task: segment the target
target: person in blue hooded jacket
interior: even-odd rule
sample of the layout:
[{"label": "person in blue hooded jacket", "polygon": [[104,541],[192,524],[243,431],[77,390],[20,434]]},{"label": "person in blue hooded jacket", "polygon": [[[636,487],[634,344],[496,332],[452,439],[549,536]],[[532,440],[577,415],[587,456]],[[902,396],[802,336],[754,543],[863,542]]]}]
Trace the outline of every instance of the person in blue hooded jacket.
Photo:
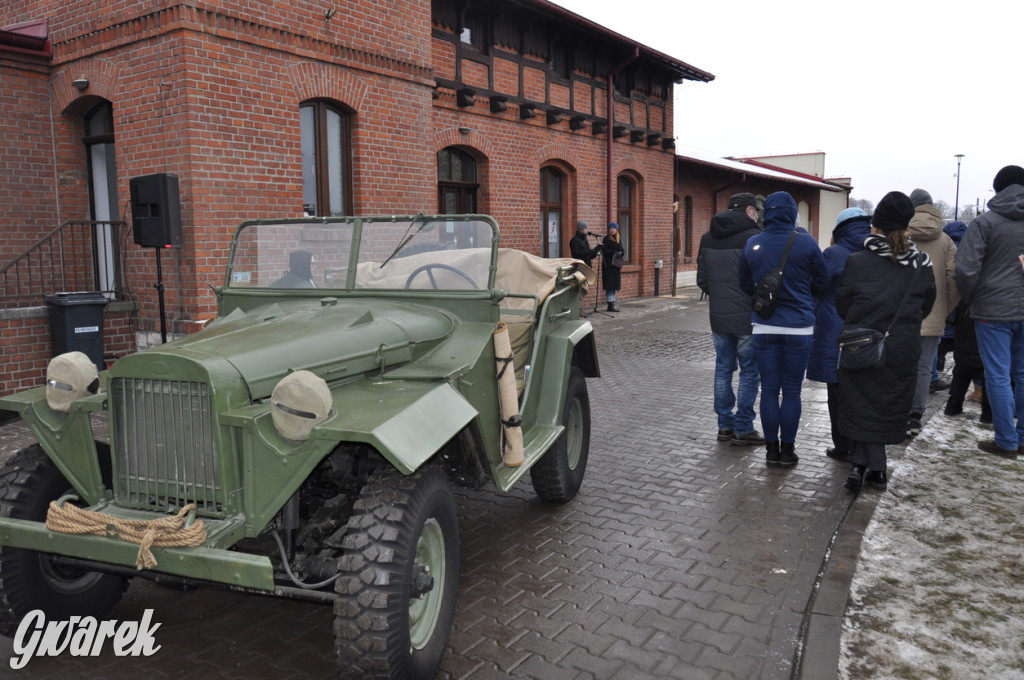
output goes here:
[{"label": "person in blue hooded jacket", "polygon": [[807,379],[825,383],[827,388],[827,402],[831,425],[831,435],[834,446],[826,449],[826,455],[837,460],[849,461],[854,441],[842,434],[838,425],[838,338],[844,323],[835,306],[835,294],[843,275],[847,259],[853,253],[863,250],[865,240],[871,233],[870,219],[862,209],[853,207],[840,212],[833,230],[833,244],[826,248],[823,254],[829,276],[828,288],[817,305],[813,340],[806,375]]},{"label": "person in blue hooded jacket", "polygon": [[823,255],[815,239],[797,226],[798,207],[788,192],[776,192],[767,197],[764,204],[764,230],[747,241],[739,265],[740,287],[749,295],[753,295],[758,281],[778,265],[791,234],[796,233],[783,273],[782,284],[771,316],[764,319],[751,310],[753,344],[761,380],[760,416],[766,443],[766,462],[769,467],[792,467],[799,461],[795,451],[795,439],[802,410],[801,390],[812,342],[817,301],[827,290],[829,275]]}]

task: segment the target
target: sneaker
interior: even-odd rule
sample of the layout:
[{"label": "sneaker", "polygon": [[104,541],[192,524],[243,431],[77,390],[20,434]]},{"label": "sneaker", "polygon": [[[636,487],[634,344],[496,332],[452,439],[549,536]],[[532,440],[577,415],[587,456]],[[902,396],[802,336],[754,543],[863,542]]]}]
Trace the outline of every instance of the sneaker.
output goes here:
[{"label": "sneaker", "polygon": [[979,440],[977,443],[978,448],[983,451],[989,453],[1008,459],[1016,459],[1020,448],[1016,449],[1006,449],[1000,446],[993,440]]},{"label": "sneaker", "polygon": [[734,434],[731,438],[731,444],[737,446],[753,445],[758,446],[765,444],[765,441],[762,435],[756,430],[751,431],[742,435]]},{"label": "sneaker", "polygon": [[942,378],[931,382],[929,388],[929,392],[936,392],[941,391],[948,390],[950,386],[950,381]]},{"label": "sneaker", "polygon": [[720,441],[730,441],[733,437],[733,429],[718,429],[717,440]]},{"label": "sneaker", "polygon": [[922,429],[922,420],[923,414],[919,413],[911,413],[908,419],[907,434],[908,437],[913,437],[920,433]]}]

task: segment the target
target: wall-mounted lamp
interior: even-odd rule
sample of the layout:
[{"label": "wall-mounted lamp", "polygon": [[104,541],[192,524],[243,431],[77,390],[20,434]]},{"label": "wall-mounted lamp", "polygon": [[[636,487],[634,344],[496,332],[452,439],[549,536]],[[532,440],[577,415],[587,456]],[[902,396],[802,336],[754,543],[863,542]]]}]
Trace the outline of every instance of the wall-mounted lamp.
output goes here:
[{"label": "wall-mounted lamp", "polygon": [[77,78],[71,82],[73,87],[80,91],[84,91],[89,87],[90,83],[89,79],[83,78]]},{"label": "wall-mounted lamp", "polygon": [[337,11],[333,8],[328,8],[324,13],[324,20],[330,22],[332,18],[336,15]]},{"label": "wall-mounted lamp", "polygon": [[472,131],[470,128],[466,127],[458,127],[458,132],[463,135],[469,135]]}]

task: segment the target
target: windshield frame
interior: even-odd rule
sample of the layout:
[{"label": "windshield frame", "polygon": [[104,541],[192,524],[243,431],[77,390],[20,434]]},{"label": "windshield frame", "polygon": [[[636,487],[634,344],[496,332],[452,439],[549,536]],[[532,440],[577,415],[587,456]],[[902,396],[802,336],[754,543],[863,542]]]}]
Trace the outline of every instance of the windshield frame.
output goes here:
[{"label": "windshield frame", "polygon": [[[380,286],[361,284],[357,278],[361,262],[390,262],[400,259],[397,255],[408,245],[417,243],[416,237],[422,233],[429,233],[439,225],[451,229],[453,225],[465,224],[478,232],[483,242],[477,248],[488,248],[486,277],[481,273],[478,282],[487,290],[493,290],[496,276],[500,236],[497,222],[491,216],[476,214],[451,215],[402,215],[296,218],[248,220],[238,226],[233,234],[223,289],[231,291],[288,292],[292,293],[313,292],[322,296],[324,292],[400,291],[411,294],[428,294],[465,292],[471,288],[399,288],[394,285]],[[240,249],[246,241],[249,229],[276,226],[288,228],[324,226],[330,228],[351,227],[348,258],[345,268],[344,280],[336,279],[313,288],[281,288],[249,281],[252,273],[239,266]],[[390,257],[364,258],[362,252],[372,240],[374,226],[393,226],[408,223],[404,236],[396,241]],[[437,249],[438,252],[471,252],[470,248]]]}]

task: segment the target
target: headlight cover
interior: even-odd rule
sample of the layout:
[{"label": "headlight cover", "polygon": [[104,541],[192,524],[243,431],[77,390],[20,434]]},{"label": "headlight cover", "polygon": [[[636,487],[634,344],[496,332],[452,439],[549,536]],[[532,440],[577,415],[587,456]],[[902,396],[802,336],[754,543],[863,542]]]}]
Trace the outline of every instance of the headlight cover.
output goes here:
[{"label": "headlight cover", "polygon": [[46,375],[46,400],[51,409],[58,412],[67,413],[74,401],[87,395],[96,393],[99,386],[98,370],[92,360],[85,353],[74,351],[55,356],[48,364]]},{"label": "headlight cover", "polygon": [[271,412],[274,425],[279,434],[290,441],[307,441],[314,426],[326,420],[330,412],[332,396],[325,381],[310,371],[300,370],[290,374],[277,383],[271,395]]}]

